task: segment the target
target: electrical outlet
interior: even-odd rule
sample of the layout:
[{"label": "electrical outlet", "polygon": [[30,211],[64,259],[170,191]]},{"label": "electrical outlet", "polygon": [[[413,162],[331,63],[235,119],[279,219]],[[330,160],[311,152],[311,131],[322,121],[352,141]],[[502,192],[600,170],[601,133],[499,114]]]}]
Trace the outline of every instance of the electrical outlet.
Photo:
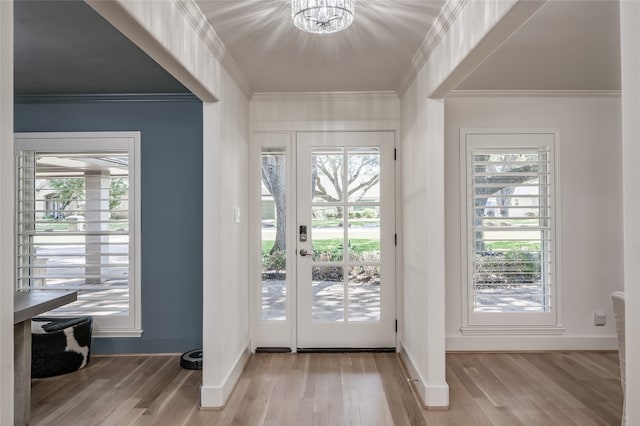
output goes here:
[{"label": "electrical outlet", "polygon": [[603,312],[594,312],[594,325],[597,326],[604,326],[606,323],[606,314]]}]

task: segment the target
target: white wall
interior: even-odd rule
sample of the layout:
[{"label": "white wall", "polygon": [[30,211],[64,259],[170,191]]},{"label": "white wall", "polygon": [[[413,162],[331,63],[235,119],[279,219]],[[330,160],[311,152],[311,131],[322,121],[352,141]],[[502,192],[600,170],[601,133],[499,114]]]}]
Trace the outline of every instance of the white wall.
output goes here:
[{"label": "white wall", "polygon": [[427,39],[436,41],[435,45],[422,45],[407,74],[415,77],[401,97],[401,108],[403,137],[400,154],[403,168],[403,229],[411,231],[403,233],[401,241],[404,258],[402,267],[405,315],[401,332],[401,353],[410,371],[419,380],[415,385],[424,405],[434,407],[448,406],[449,402],[445,371],[445,264],[444,255],[445,239],[444,230],[445,220],[444,197],[445,184],[444,167],[444,133],[445,113],[442,98],[454,88],[492,52],[543,5],[545,1],[526,1],[508,0],[504,1],[467,1],[449,22],[443,22],[436,26],[441,33]]},{"label": "white wall", "polygon": [[254,94],[251,101],[251,125],[253,129],[266,130],[322,130],[326,125],[333,129],[338,127],[342,129],[355,128],[359,126],[371,127],[372,123],[393,126],[397,125],[400,118],[399,100],[395,92],[329,92],[327,93],[262,93]]},{"label": "white wall", "polygon": [[[239,207],[241,214],[248,211],[247,199],[249,106],[248,98],[237,82],[242,82],[242,76],[230,75],[215,56],[217,38],[194,2],[187,0],[179,2],[144,2],[123,0],[112,2],[90,0],[90,5],[205,102],[203,106],[203,340],[203,381],[201,389],[201,405],[205,407],[220,407],[224,405],[235,385],[249,356],[248,284],[247,271],[247,221],[243,220],[238,224],[234,223],[234,207]],[[179,140],[175,150],[179,154]]]},{"label": "white wall", "polygon": [[403,282],[402,302],[404,314],[399,324],[401,329],[400,351],[411,377],[418,380],[415,385],[423,404],[433,407],[445,407],[449,405],[448,388],[445,375],[444,304],[444,172],[444,101],[428,99],[424,79],[418,78],[402,99],[402,123],[403,135],[400,153],[402,168],[402,224],[404,232],[399,236],[403,254],[401,263]]},{"label": "white wall", "polygon": [[14,195],[13,186],[13,32],[13,1],[1,1],[0,6],[0,197],[3,201],[0,205],[0,339],[1,343],[0,348],[0,425],[8,425],[13,423],[14,388],[13,383],[14,374],[13,367],[14,363],[13,336],[13,298],[14,286],[13,251],[13,203],[8,201],[13,199]]},{"label": "white wall", "polygon": [[[221,407],[226,403],[250,355],[249,328],[249,307],[247,263],[248,255],[248,197],[248,151],[249,137],[248,102],[230,82],[220,94],[220,103],[204,104],[205,127],[203,153],[203,204],[204,208],[203,239],[203,380],[200,404],[204,407]],[[234,223],[234,207],[240,210],[240,223]]]},{"label": "white wall", "polygon": [[622,83],[623,174],[624,188],[624,257],[626,316],[626,418],[628,426],[640,424],[640,407],[637,403],[640,399],[640,327],[636,326],[640,323],[640,240],[640,196],[638,186],[640,179],[640,78],[640,56],[637,49],[640,44],[640,2],[628,1],[620,1],[621,29]]},{"label": "white wall", "polygon": [[[616,340],[610,293],[623,288],[622,205],[622,165],[620,119],[620,98],[616,95],[580,95],[572,96],[559,94],[555,96],[516,97],[512,96],[489,96],[451,97],[446,100],[446,206],[447,350],[536,350],[573,349],[616,349]],[[563,294],[561,310],[565,332],[557,336],[462,336],[460,332],[462,315],[461,290],[466,281],[462,275],[460,213],[461,193],[460,180],[464,172],[460,167],[459,128],[522,128],[555,129],[559,130],[557,178],[560,184],[561,209],[559,241],[560,247],[559,277]],[[593,311],[607,312],[607,325],[599,328],[593,325]]]},{"label": "white wall", "polygon": [[[244,95],[228,76],[224,76],[220,89],[215,93],[220,102],[204,104],[203,185],[204,224],[203,229],[203,366],[203,377],[201,403],[202,407],[220,407],[226,403],[249,357],[249,328],[247,258],[248,254],[247,218],[249,119],[249,104]],[[234,207],[240,210],[240,223],[234,223]]]}]

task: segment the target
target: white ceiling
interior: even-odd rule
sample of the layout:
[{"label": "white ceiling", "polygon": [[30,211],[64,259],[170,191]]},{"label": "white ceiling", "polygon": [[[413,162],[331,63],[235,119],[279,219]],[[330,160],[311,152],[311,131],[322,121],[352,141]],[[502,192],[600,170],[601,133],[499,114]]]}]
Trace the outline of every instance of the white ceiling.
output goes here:
[{"label": "white ceiling", "polygon": [[291,19],[290,0],[195,0],[249,82],[251,89],[255,92],[300,92],[396,90],[414,55],[427,35],[444,4],[445,0],[362,0],[356,2],[354,23],[347,29],[338,33],[319,35],[305,33],[295,28]]},{"label": "white ceiling", "polygon": [[[313,35],[300,32],[291,22],[289,0],[196,0],[248,82],[252,92],[291,92],[399,90],[411,60],[427,35],[443,4],[444,0],[357,0],[355,23],[347,30],[336,34]],[[15,71],[16,93],[99,93],[182,92],[187,90],[82,1],[45,1],[17,0],[15,7]],[[619,51],[618,0],[552,0],[461,84],[459,89],[514,90],[617,90],[620,86]]]}]

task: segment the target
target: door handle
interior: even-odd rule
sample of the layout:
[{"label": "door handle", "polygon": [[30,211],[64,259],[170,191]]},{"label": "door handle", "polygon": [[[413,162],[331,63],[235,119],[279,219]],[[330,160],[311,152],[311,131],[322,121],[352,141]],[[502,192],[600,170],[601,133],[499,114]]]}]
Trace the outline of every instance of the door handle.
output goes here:
[{"label": "door handle", "polygon": [[300,255],[304,257],[304,256],[313,255],[313,252],[309,252],[305,249],[300,249],[299,252]]}]

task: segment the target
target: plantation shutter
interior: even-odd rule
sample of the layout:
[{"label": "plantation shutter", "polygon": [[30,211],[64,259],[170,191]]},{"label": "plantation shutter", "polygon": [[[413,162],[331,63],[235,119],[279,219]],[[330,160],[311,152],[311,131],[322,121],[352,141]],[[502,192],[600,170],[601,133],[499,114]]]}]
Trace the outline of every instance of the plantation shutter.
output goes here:
[{"label": "plantation shutter", "polygon": [[129,307],[130,249],[129,173],[128,150],[124,149],[95,152],[56,152],[33,150],[20,150],[17,155],[17,289],[45,290],[52,289],[79,290],[77,302],[57,310],[57,314],[127,315]]},{"label": "plantation shutter", "polygon": [[552,134],[515,134],[484,134],[480,135],[466,135],[467,186],[466,190],[468,266],[468,325],[516,325],[555,325],[556,288],[554,269],[554,151]]}]

